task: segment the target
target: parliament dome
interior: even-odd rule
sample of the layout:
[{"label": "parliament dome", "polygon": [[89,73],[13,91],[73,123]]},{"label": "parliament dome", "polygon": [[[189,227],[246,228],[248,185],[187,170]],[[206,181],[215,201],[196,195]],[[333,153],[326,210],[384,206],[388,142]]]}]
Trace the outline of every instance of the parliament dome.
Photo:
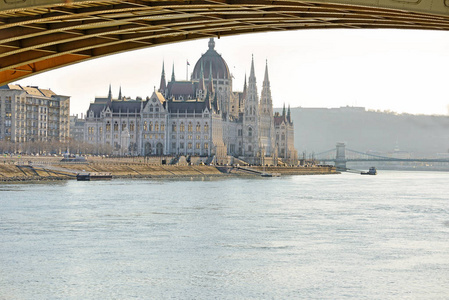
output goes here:
[{"label": "parliament dome", "polygon": [[203,75],[206,80],[209,78],[209,73],[212,65],[212,78],[217,80],[217,77],[221,79],[230,79],[231,77],[228,66],[225,60],[215,50],[215,43],[212,37],[208,44],[209,48],[207,52],[202,55],[200,59],[196,63],[192,75],[192,80],[200,80],[201,66],[202,64],[203,68]]}]

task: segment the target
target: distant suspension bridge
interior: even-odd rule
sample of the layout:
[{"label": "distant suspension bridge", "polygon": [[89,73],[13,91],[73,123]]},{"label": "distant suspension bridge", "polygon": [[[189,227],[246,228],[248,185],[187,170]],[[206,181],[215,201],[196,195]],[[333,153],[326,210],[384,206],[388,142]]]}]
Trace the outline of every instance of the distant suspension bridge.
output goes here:
[{"label": "distant suspension bridge", "polygon": [[334,162],[337,170],[347,170],[346,166],[347,162],[402,162],[438,162],[449,163],[449,158],[398,158],[382,156],[359,151],[355,150],[347,149],[345,143],[337,143],[335,148],[316,154],[314,158],[319,161],[326,163],[327,162]]}]

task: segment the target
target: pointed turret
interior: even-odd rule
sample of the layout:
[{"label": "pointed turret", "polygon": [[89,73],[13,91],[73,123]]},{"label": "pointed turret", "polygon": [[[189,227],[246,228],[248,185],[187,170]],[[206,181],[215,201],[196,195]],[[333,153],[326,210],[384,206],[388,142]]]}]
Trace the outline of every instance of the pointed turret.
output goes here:
[{"label": "pointed turret", "polygon": [[288,105],[287,120],[290,124],[291,122],[291,115],[290,104]]},{"label": "pointed turret", "polygon": [[210,64],[209,78],[208,81],[209,79],[208,86],[208,92],[209,90],[212,96],[214,93],[214,88],[212,74],[212,64]]},{"label": "pointed turret", "polygon": [[258,95],[254,64],[254,57],[252,57],[250,74],[248,79],[248,83],[246,95],[246,99],[244,101],[244,111],[243,126],[244,130],[243,135],[243,140],[244,156],[256,156],[259,151],[260,142],[259,139],[259,123],[260,119],[259,108],[259,99]]},{"label": "pointed turret", "polygon": [[249,80],[250,84],[253,79],[255,82],[255,75],[254,62],[254,58],[252,54],[251,68],[250,71]]},{"label": "pointed turret", "polygon": [[264,155],[269,156],[273,156],[275,130],[274,129],[273,114],[273,110],[271,92],[269,79],[268,72],[268,63],[266,60],[266,64],[264,77],[262,90],[260,100],[259,112],[260,116],[260,140],[261,146],[264,150]]},{"label": "pointed turret", "polygon": [[112,100],[112,95],[111,84],[109,85],[108,100]]},{"label": "pointed turret", "polygon": [[119,88],[119,94],[118,99],[121,100],[122,98],[121,85]]},{"label": "pointed turret", "polygon": [[272,113],[272,105],[271,92],[269,79],[268,72],[268,64],[266,60],[266,62],[265,73],[263,83],[261,98],[260,103],[261,101],[261,109],[265,112],[269,111],[271,117]]},{"label": "pointed turret", "polygon": [[175,77],[174,66],[174,62],[173,64],[172,70],[171,81],[174,82],[175,81]]},{"label": "pointed turret", "polygon": [[159,92],[164,93],[165,93],[166,88],[166,84],[165,71],[164,62],[163,62],[161,78]]},{"label": "pointed turret", "polygon": [[268,68],[268,64],[266,60],[266,65],[264,78],[263,85],[269,85],[267,86],[271,85],[269,83]]},{"label": "pointed turret", "polygon": [[244,86],[243,89],[243,98],[246,98],[247,92],[247,77],[245,72]]},{"label": "pointed turret", "polygon": [[283,110],[282,115],[285,119],[286,115],[285,101],[283,105]]},{"label": "pointed turret", "polygon": [[212,103],[214,110],[215,108],[216,113],[219,113],[220,109],[218,100],[217,93],[215,93],[213,103]]},{"label": "pointed turret", "polygon": [[199,91],[202,91],[203,94],[205,90],[206,90],[206,88],[204,80],[204,76],[203,65],[201,61],[201,63],[200,76],[198,88]]}]

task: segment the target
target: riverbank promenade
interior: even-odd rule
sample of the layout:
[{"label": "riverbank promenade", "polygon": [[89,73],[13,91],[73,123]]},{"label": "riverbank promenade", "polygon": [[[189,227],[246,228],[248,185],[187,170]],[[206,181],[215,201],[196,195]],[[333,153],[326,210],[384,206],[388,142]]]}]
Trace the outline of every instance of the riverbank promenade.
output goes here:
[{"label": "riverbank promenade", "polygon": [[[0,181],[19,181],[42,180],[64,180],[75,179],[77,173],[88,172],[99,172],[112,174],[112,178],[162,178],[195,177],[238,176],[257,176],[257,173],[248,172],[236,166],[204,165],[200,163],[196,164],[189,164],[181,162],[174,164],[170,164],[173,158],[167,157],[117,157],[113,158],[105,157],[87,157],[85,161],[80,161],[64,162],[60,156],[36,156],[4,155],[0,163]],[[250,168],[257,171],[262,172],[278,173],[282,175],[304,175],[333,174],[337,173],[334,167],[328,166],[314,166],[294,166],[270,167],[252,166]]]}]

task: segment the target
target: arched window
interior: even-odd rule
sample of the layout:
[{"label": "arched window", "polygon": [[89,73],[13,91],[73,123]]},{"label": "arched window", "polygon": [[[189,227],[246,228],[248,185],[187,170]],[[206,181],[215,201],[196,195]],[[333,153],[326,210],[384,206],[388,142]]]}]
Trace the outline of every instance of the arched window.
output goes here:
[{"label": "arched window", "polygon": [[155,130],[156,132],[159,131],[159,123],[157,122],[155,122]]},{"label": "arched window", "polygon": [[177,127],[175,122],[173,122],[172,125],[172,132],[176,132],[177,131]]},{"label": "arched window", "polygon": [[199,122],[197,122],[196,128],[196,132],[200,132],[201,130],[201,126]]},{"label": "arched window", "polygon": [[188,127],[188,132],[192,132],[193,128],[193,126],[191,122],[189,122]]},{"label": "arched window", "polygon": [[149,131],[153,131],[153,124],[150,120],[149,125]]},{"label": "arched window", "polygon": [[181,122],[180,127],[180,132],[184,132],[185,130],[185,126],[183,122]]},{"label": "arched window", "polygon": [[153,112],[153,106],[154,105],[150,104],[149,109],[150,112]]},{"label": "arched window", "polygon": [[[252,129],[253,128],[249,127],[248,132],[248,136],[252,136]],[[249,151],[251,151],[250,149]]]},{"label": "arched window", "polygon": [[122,129],[120,130],[124,131],[126,128],[126,124],[124,121],[122,124]]},{"label": "arched window", "polygon": [[164,122],[161,122],[161,127],[160,125],[161,131],[165,131],[165,126]]},{"label": "arched window", "polygon": [[147,121],[144,121],[143,130],[146,131],[147,131],[147,127],[148,129],[147,125]]},{"label": "arched window", "polygon": [[209,132],[209,126],[207,122],[206,122],[204,126],[204,132]]},{"label": "arched window", "polygon": [[106,126],[106,131],[109,132],[111,131],[111,125],[109,121],[107,121]]},{"label": "arched window", "polygon": [[115,122],[114,125],[114,131],[118,131],[119,127],[119,126],[117,122]]},{"label": "arched window", "polygon": [[134,131],[135,129],[134,123],[132,121],[130,124],[130,131]]}]

